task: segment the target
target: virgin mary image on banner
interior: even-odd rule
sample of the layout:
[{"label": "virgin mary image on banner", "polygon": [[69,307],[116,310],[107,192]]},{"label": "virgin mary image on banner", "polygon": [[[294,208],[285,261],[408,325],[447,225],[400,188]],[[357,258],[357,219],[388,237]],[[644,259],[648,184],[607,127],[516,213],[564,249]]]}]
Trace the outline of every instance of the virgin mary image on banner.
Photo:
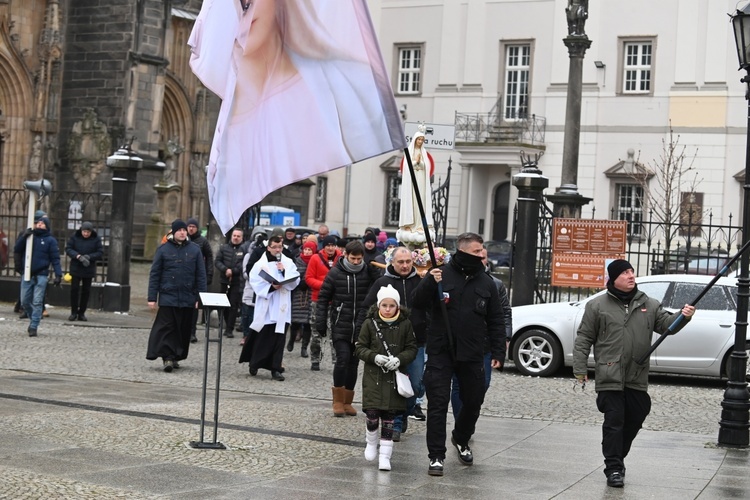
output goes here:
[{"label": "virgin mary image on banner", "polygon": [[405,147],[402,125],[366,5],[365,0],[205,0],[189,41],[192,51],[191,66],[197,77],[222,99],[208,166],[207,177],[211,209],[222,231],[228,231],[247,208],[259,202],[269,193],[296,181],[384,153]]}]

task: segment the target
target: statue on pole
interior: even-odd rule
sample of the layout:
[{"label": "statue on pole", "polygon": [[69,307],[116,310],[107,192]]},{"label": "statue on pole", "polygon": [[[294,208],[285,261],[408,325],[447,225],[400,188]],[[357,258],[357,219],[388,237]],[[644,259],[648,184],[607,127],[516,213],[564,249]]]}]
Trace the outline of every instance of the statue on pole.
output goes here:
[{"label": "statue on pole", "polygon": [[[426,231],[429,231],[430,240],[435,238],[434,224],[432,214],[432,198],[431,179],[434,174],[434,160],[425,147],[425,125],[419,125],[417,131],[412,139],[408,149],[408,153],[412,161],[416,183],[416,189],[409,173],[406,157],[402,160],[401,167],[402,177],[400,210],[399,217],[399,229],[396,235],[397,239],[412,250],[423,247],[427,241]],[[424,212],[424,218],[420,215],[418,199],[421,195]]]}]

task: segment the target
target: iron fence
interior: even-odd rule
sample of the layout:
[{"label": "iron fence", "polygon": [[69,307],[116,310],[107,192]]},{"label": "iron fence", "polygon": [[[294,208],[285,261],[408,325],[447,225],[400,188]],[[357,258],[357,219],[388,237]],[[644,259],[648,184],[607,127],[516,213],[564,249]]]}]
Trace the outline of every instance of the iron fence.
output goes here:
[{"label": "iron fence", "polygon": [[491,143],[496,142],[519,143],[533,145],[541,145],[545,143],[546,123],[546,118],[535,115],[528,116],[510,120],[506,120],[500,115],[491,112],[487,113],[464,113],[456,112],[455,117],[455,142]]},{"label": "iron fence", "polygon": [[[628,222],[625,257],[633,266],[637,275],[668,274],[678,273],[715,275],[738,250],[742,242],[741,227],[730,214],[727,224],[719,224],[711,212],[686,211],[678,222],[668,222],[658,219],[652,210],[644,219],[636,222]],[[554,218],[552,212],[545,203],[539,203],[539,231],[534,289],[534,302],[540,303],[582,300],[600,289],[551,286],[552,254],[552,227]],[[627,219],[627,214],[618,213],[614,208],[608,214],[610,220]],[[595,219],[596,210],[592,209],[591,219]],[[514,220],[517,220],[517,206],[514,212]],[[513,283],[512,272],[509,280]],[[515,240],[515,222],[513,235]]]},{"label": "iron fence", "polygon": [[[56,238],[60,248],[61,266],[65,272],[69,269],[65,246],[69,237],[78,229],[83,221],[91,221],[104,246],[104,258],[97,263],[97,276],[95,281],[106,282],[108,251],[110,236],[111,195],[99,193],[53,192],[39,201],[36,208],[43,210],[49,214],[52,235]],[[0,194],[0,238],[7,241],[7,246],[1,250],[5,253],[0,260],[0,276],[15,276],[16,258],[13,254],[13,245],[28,226],[28,214],[29,192],[23,189],[1,189]]]}]

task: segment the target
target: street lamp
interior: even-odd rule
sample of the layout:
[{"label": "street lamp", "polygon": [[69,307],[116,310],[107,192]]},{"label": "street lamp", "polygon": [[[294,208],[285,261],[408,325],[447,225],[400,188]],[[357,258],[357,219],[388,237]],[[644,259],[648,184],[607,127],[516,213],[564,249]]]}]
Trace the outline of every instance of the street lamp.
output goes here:
[{"label": "street lamp", "polygon": [[[729,381],[721,404],[722,410],[718,442],[722,445],[737,447],[747,447],[749,443],[749,432],[750,426],[749,417],[750,399],[747,386],[746,375],[747,360],[746,343],[748,309],[750,294],[750,255],[745,253],[741,256],[740,275],[738,282],[738,293],[734,348],[729,361]],[[748,102],[748,126],[747,133],[750,133],[750,71],[750,3],[731,17],[740,65],[739,69],[748,72],[740,81],[749,85],[745,97]],[[750,170],[750,134],[746,141],[746,157],[744,181],[742,236],[743,245],[750,240],[750,188],[748,174]]]}]

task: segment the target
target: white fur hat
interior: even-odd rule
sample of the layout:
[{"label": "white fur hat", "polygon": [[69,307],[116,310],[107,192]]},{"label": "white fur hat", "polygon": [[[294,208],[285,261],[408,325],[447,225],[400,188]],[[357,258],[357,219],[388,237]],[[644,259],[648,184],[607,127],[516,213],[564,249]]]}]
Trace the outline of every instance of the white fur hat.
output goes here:
[{"label": "white fur hat", "polygon": [[393,286],[389,284],[389,285],[381,287],[377,294],[377,302],[378,308],[383,300],[388,298],[393,299],[398,306],[400,303],[400,296],[397,290]]}]

